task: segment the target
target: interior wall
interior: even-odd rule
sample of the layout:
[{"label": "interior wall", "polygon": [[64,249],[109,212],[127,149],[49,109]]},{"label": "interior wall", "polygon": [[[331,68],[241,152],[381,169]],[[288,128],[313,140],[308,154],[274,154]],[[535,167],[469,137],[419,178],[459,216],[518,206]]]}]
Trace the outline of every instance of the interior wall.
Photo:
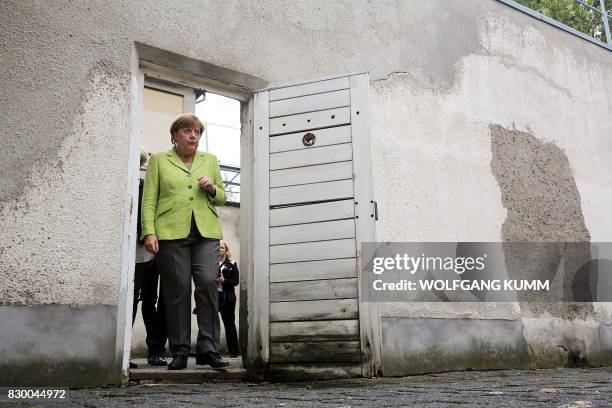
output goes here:
[{"label": "interior wall", "polygon": [[143,101],[142,134],[141,143],[148,153],[153,153],[167,150],[171,147],[169,129],[174,119],[179,115],[185,112],[184,107],[183,96],[145,87]]}]

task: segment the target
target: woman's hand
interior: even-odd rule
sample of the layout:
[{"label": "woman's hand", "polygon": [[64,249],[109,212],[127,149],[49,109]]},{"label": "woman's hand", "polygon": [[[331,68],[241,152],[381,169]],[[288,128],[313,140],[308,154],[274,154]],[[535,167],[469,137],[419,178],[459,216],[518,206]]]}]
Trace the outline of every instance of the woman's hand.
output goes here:
[{"label": "woman's hand", "polygon": [[147,251],[153,254],[155,254],[160,251],[159,250],[159,246],[157,237],[155,234],[151,234],[144,237],[144,245]]},{"label": "woman's hand", "polygon": [[201,176],[198,178],[198,182],[201,188],[208,192],[213,197],[216,193],[216,187],[212,181],[206,177],[205,176]]},{"label": "woman's hand", "polygon": [[221,284],[223,284],[225,281],[225,279],[222,273],[221,273],[218,279],[216,280]]}]

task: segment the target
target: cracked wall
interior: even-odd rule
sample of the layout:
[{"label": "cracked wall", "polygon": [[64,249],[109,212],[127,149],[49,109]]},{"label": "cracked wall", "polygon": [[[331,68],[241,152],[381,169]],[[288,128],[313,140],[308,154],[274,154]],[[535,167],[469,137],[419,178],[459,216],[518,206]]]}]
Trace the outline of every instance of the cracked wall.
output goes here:
[{"label": "cracked wall", "polygon": [[[553,208],[562,217],[578,207],[584,221],[571,217],[571,233],[598,241],[612,241],[611,134],[612,53],[492,0],[406,2],[302,1],[240,2],[149,1],[146,8],[136,2],[30,1],[7,0],[0,3],[0,122],[5,156],[0,165],[0,304],[117,305],[120,296],[123,208],[130,195],[126,181],[132,105],[130,95],[135,73],[130,70],[134,42],[138,42],[265,79],[273,86],[364,70],[370,72],[370,109],[374,189],[380,216],[376,231],[378,241],[495,241],[503,239],[506,220],[514,208],[503,205],[508,198],[491,168],[493,154],[490,123],[534,135],[534,146],[551,144],[563,151],[575,184],[570,207]],[[553,319],[548,311],[526,311],[513,304],[387,304],[382,307],[383,318],[536,319],[523,329],[528,343],[548,354],[553,330],[538,330]],[[596,304],[582,315],[588,324],[612,323],[612,308]],[[602,344],[611,344],[609,330],[599,330]],[[465,348],[477,346],[466,340]]]},{"label": "cracked wall", "polygon": [[[125,179],[130,119],[130,60],[134,41],[148,44],[176,53],[261,77],[276,85],[367,69],[374,81],[397,71],[409,71],[420,87],[444,90],[453,87],[458,62],[482,47],[478,40],[479,22],[469,14],[483,12],[480,3],[473,0],[468,10],[463,2],[431,1],[416,7],[397,1],[367,3],[338,1],[252,2],[242,5],[214,1],[206,5],[184,0],[169,5],[161,1],[148,2],[146,9],[136,3],[42,2],[5,1],[1,4],[0,77],[2,84],[0,122],[5,130],[3,140],[11,159],[0,162],[0,199],[1,241],[6,244],[0,253],[0,276],[6,284],[0,285],[0,302],[22,304],[59,302],[69,304],[116,303],[118,294],[121,213],[126,192]],[[187,19],[183,10],[191,10]]]},{"label": "cracked wall", "polygon": [[[0,237],[6,243],[0,255],[4,282],[26,280],[33,293],[20,293],[14,285],[0,289],[5,303],[59,302],[74,303],[115,302],[117,273],[119,253],[117,234],[123,195],[130,115],[129,87],[132,44],[136,41],[261,77],[274,85],[368,69],[372,80],[371,101],[373,170],[381,217],[377,230],[380,240],[457,239],[461,236],[495,240],[502,215],[495,179],[484,170],[490,153],[483,133],[490,122],[539,128],[560,112],[576,112],[581,127],[588,126],[590,118],[608,115],[609,98],[601,84],[607,81],[609,54],[494,1],[430,1],[415,7],[403,2],[287,2],[251,3],[251,14],[234,4],[214,3],[196,10],[188,0],[169,6],[162,2],[150,2],[145,10],[135,4],[118,3],[110,7],[78,2],[6,2],[2,3],[3,33],[0,42],[4,109],[0,114],[6,146],[14,159],[1,161],[0,214],[4,227]],[[594,217],[586,216],[587,225],[605,209],[596,196],[610,193],[596,181],[583,194],[594,207]],[[537,132],[556,136],[567,151],[570,162],[582,152],[563,131]],[[89,259],[64,263],[65,248],[76,248]],[[103,180],[86,174],[85,161],[102,168]],[[108,281],[97,288],[82,282],[80,274]],[[530,104],[548,106],[538,118],[522,107]],[[606,131],[606,124],[590,133],[596,137],[585,145],[590,149]],[[588,178],[591,169],[575,164],[578,181]],[[94,247],[86,237],[97,230],[104,245]],[[36,277],[59,284],[39,292]],[[405,180],[395,195],[385,194],[397,187],[388,184],[395,179]],[[27,219],[52,220],[51,225],[28,224]],[[111,199],[101,212],[96,196]],[[195,9],[190,20],[182,15],[184,9]],[[604,236],[608,221],[593,233]],[[148,23],[154,19],[160,21],[161,30]],[[571,74],[590,81],[568,80]],[[405,218],[411,227],[393,221]],[[588,116],[579,115],[581,105]]]}]

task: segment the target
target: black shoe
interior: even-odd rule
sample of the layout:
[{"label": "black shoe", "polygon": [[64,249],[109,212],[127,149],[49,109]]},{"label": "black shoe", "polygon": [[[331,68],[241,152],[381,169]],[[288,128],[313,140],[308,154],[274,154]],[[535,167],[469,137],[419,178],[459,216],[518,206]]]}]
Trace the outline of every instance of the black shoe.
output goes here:
[{"label": "black shoe", "polygon": [[238,353],[231,353],[230,356],[232,358],[236,358],[240,356]]},{"label": "black shoe", "polygon": [[205,354],[196,354],[196,365],[210,365],[214,369],[223,369],[229,367],[230,363],[224,360],[216,353],[209,352]]},{"label": "black shoe", "polygon": [[165,366],[168,364],[166,360],[160,355],[150,355],[147,360],[149,365],[154,366]]},{"label": "black shoe", "polygon": [[176,354],[170,364],[168,364],[168,370],[181,370],[186,368],[187,366],[187,355],[183,354]]},{"label": "black shoe", "polygon": [[129,364],[129,368],[131,369],[138,368],[138,365],[137,364],[130,361]]}]

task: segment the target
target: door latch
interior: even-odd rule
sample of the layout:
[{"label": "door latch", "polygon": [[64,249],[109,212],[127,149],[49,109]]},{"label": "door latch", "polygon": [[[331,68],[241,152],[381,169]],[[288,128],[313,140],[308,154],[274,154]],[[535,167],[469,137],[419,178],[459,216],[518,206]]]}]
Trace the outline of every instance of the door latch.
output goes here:
[{"label": "door latch", "polygon": [[372,217],[374,217],[375,221],[378,221],[378,206],[376,201],[372,201],[372,202],[374,206],[374,214],[372,214]]}]

